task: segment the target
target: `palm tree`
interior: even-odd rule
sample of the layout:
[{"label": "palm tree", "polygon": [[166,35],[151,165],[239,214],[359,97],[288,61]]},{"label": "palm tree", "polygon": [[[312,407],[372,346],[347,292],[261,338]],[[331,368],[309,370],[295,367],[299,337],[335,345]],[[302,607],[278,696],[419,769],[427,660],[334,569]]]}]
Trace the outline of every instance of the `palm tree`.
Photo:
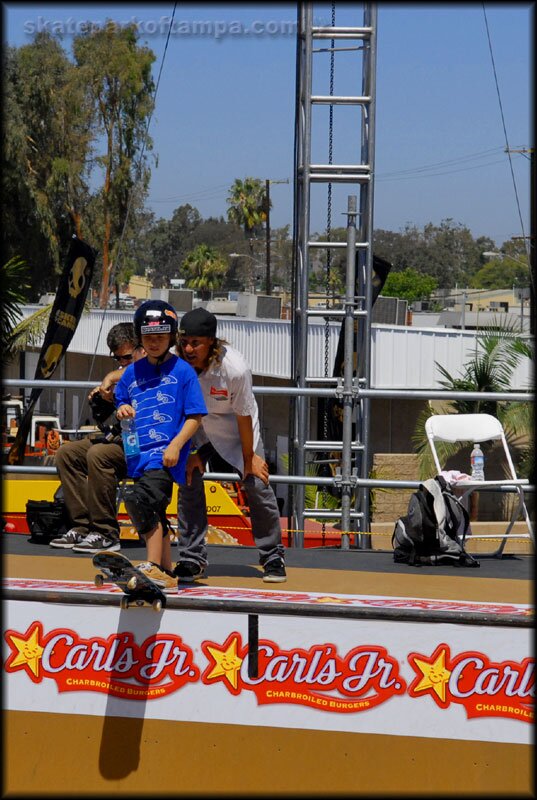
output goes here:
[{"label": "palm tree", "polygon": [[[311,509],[315,508],[333,510],[341,508],[341,498],[337,497],[330,493],[329,487],[321,486],[314,484],[306,484],[304,487],[304,509]],[[310,462],[306,464],[305,472],[306,476],[318,476],[320,472],[320,464],[316,462]],[[289,456],[285,453],[280,456],[283,468],[288,475],[289,473]],[[323,518],[316,520],[323,523]]]},{"label": "palm tree", "polygon": [[[27,274],[27,267],[26,262],[18,257],[14,257],[1,266],[0,307],[0,331],[1,363],[2,369],[12,361],[16,354],[25,350],[30,347],[36,347],[43,338],[47,328],[53,303],[45,305],[27,317],[16,323],[20,316],[20,307],[28,301],[24,291],[30,287],[24,281]],[[89,311],[91,301],[87,298],[84,311]]]},{"label": "palm tree", "polygon": [[259,178],[247,177],[243,180],[236,179],[230,189],[228,195],[227,202],[229,206],[227,214],[228,221],[236,224],[243,228],[248,243],[250,254],[250,261],[248,265],[248,278],[247,283],[251,286],[255,286],[254,271],[254,240],[260,235],[262,224],[267,221],[269,212],[272,204],[267,196],[266,185]]},{"label": "palm tree", "polygon": [[[507,392],[511,390],[513,373],[523,357],[534,358],[533,349],[529,342],[520,338],[516,324],[498,323],[485,329],[476,339],[476,353],[464,367],[461,377],[453,377],[442,365],[436,364],[444,378],[440,383],[446,390],[465,392]],[[487,400],[466,400],[462,398],[448,402],[448,413],[487,413],[498,418],[503,424],[508,442],[517,451],[518,459],[517,472],[527,478],[532,472],[534,460],[533,442],[533,415],[530,403]],[[429,401],[428,406],[418,417],[412,439],[415,451],[420,456],[420,479],[434,475],[435,468],[425,432],[425,422],[434,412]],[[456,443],[437,442],[438,459],[443,463],[462,449],[463,445]]]},{"label": "palm tree", "polygon": [[200,244],[190,251],[182,263],[182,270],[187,280],[186,287],[200,289],[203,299],[208,299],[210,291],[219,289],[222,285],[227,269],[227,263],[217,250],[205,244]]},{"label": "palm tree", "polygon": [[267,219],[266,196],[266,191],[265,187],[260,179],[247,176],[244,180],[236,179],[229,191],[227,202],[230,207],[227,213],[229,222],[235,223],[244,228],[246,238],[251,240],[262,224]]},{"label": "palm tree", "polygon": [[3,369],[11,361],[15,352],[15,345],[14,334],[17,327],[16,323],[20,315],[20,306],[27,301],[26,290],[30,287],[25,281],[27,273],[27,264],[22,258],[15,256],[1,266],[0,298],[0,332],[1,364]]}]

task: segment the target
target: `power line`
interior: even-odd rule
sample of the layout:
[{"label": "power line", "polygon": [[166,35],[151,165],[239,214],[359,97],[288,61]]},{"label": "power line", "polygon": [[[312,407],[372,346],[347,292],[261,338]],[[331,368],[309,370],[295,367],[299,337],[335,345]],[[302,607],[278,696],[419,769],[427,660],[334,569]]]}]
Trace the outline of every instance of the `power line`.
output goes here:
[{"label": "power line", "polygon": [[232,181],[228,183],[219,185],[213,187],[209,187],[178,196],[176,195],[154,199],[151,201],[155,203],[157,202],[162,203],[185,200],[200,199],[209,199],[222,195],[222,191],[229,187],[231,185]]},{"label": "power line", "polygon": [[428,164],[405,169],[392,171],[387,173],[379,173],[383,177],[395,175],[400,175],[418,172],[445,166],[456,165],[466,162],[503,152],[503,146],[499,146],[486,150],[457,157],[452,159],[448,159]]},{"label": "power line", "polygon": [[[407,180],[427,178],[453,174],[457,173],[470,171],[497,164],[504,163],[504,158],[498,159],[481,164],[449,170],[430,172],[427,174],[414,174],[420,169],[404,171],[410,174],[400,174],[396,172],[392,173],[380,174],[376,176],[376,180],[381,181],[390,181]],[[425,172],[425,168],[423,168],[422,173]]]},{"label": "power line", "polygon": [[[497,75],[494,57],[486,12],[484,2],[483,5],[483,11],[491,61],[500,112],[506,147],[506,151],[508,155],[511,174],[514,190],[516,204],[522,233],[525,238],[525,232],[518,194],[516,182],[513,169],[511,154],[507,132],[505,119],[501,97]],[[529,262],[529,252],[526,245],[526,250]],[[531,279],[533,282],[533,275]]]},{"label": "power line", "polygon": [[[502,146],[475,153],[465,155],[458,158],[450,159],[406,169],[376,174],[376,181],[385,181],[432,177],[480,168],[504,162],[503,158],[471,166],[437,172],[424,173],[445,166],[463,164],[483,157],[506,152]],[[222,194],[222,190],[227,188],[232,182],[231,180],[227,183],[204,188],[182,195],[175,195],[164,197],[152,198],[151,203],[164,203],[204,199],[214,199]],[[513,151],[522,153],[523,151]]]}]

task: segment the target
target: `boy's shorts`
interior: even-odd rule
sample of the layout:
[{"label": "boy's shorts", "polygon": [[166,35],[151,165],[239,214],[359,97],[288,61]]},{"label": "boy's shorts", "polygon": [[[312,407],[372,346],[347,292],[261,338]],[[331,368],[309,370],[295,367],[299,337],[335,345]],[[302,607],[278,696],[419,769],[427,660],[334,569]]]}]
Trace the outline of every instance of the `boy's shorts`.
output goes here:
[{"label": "boy's shorts", "polygon": [[134,481],[134,487],[138,496],[147,509],[155,512],[159,519],[162,525],[164,536],[168,531],[168,524],[166,514],[167,508],[171,500],[174,481],[169,471],[165,468],[150,470]]}]

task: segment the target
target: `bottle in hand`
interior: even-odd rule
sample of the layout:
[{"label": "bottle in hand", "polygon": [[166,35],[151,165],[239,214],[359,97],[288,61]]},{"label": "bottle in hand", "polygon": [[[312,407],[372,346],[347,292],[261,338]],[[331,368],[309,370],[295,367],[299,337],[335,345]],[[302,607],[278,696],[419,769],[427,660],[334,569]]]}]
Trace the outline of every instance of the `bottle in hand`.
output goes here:
[{"label": "bottle in hand", "polygon": [[140,451],[139,439],[134,418],[129,418],[121,419],[121,429],[125,455],[126,457],[138,455]]}]

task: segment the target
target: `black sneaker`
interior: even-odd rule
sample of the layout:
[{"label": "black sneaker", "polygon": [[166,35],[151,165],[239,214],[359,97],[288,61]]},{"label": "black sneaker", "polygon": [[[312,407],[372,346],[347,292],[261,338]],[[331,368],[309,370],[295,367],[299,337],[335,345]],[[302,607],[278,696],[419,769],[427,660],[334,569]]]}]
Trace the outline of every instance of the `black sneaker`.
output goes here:
[{"label": "black sneaker", "polygon": [[264,570],[263,581],[275,583],[285,582],[287,578],[284,561],[280,558],[276,558],[271,560],[264,565]]},{"label": "black sneaker", "polygon": [[204,568],[192,561],[185,561],[177,563],[173,571],[179,582],[187,583],[191,583],[204,576]]},{"label": "black sneaker", "polygon": [[120,550],[120,544],[119,540],[113,540],[96,533],[89,533],[82,541],[74,545],[73,552],[94,554],[105,550],[113,552],[116,552]]},{"label": "black sneaker", "polygon": [[62,536],[53,538],[49,543],[52,548],[72,549],[76,545],[82,542],[86,534],[81,533],[73,528],[64,533]]}]

